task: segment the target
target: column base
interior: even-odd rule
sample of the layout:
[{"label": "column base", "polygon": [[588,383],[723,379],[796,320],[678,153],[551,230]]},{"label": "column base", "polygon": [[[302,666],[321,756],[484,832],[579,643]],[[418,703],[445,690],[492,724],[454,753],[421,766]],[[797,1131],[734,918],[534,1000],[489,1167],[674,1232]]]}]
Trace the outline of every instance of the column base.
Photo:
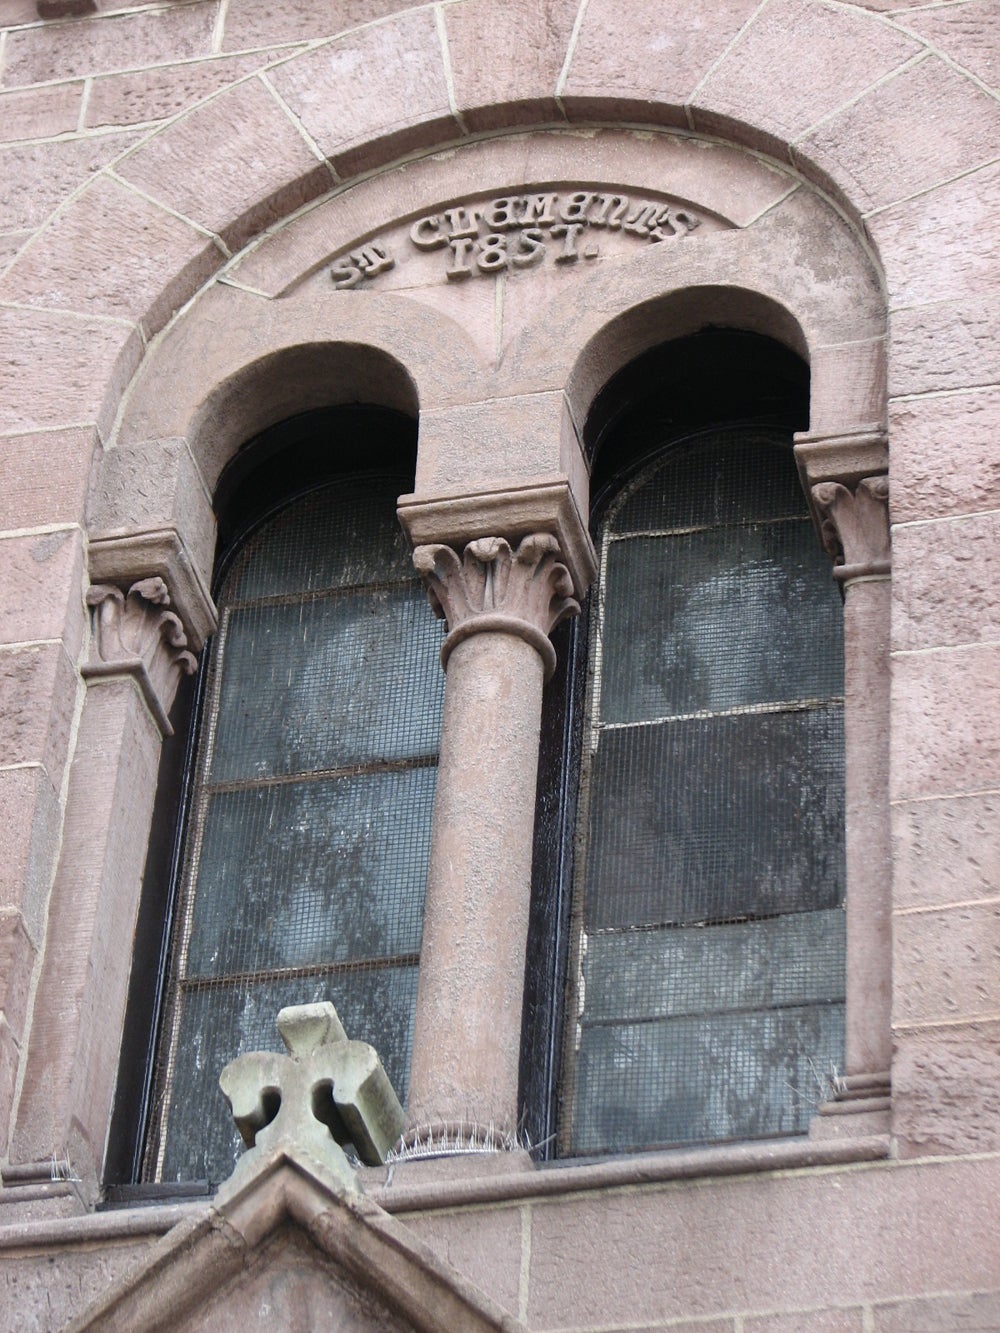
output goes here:
[{"label": "column base", "polygon": [[839,1079],[833,1097],[820,1106],[809,1127],[809,1139],[820,1140],[852,1138],[888,1133],[891,1127],[891,1081],[889,1071],[884,1072],[848,1075]]}]

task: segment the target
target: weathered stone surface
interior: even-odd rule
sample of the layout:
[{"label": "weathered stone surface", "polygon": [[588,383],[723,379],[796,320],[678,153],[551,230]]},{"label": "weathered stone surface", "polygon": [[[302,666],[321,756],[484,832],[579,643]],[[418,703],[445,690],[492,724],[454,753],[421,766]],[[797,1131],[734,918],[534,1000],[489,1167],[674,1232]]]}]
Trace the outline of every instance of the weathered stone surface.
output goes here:
[{"label": "weathered stone surface", "polygon": [[916,801],[895,806],[893,813],[893,839],[894,855],[893,902],[897,908],[933,906],[994,897],[1000,884],[1000,794],[977,794],[933,800]]},{"label": "weathered stone surface", "polygon": [[893,646],[897,650],[1000,640],[1000,601],[997,591],[1000,580],[1000,513],[994,512],[893,526],[894,573],[893,582]]},{"label": "weathered stone surface", "polygon": [[1000,315],[995,302],[980,295],[972,298],[898,310],[892,313],[890,323],[889,388],[891,395],[907,395],[995,384],[1000,380]]},{"label": "weathered stone surface", "polygon": [[858,1305],[853,1307],[821,1310],[807,1310],[785,1313],[775,1312],[757,1316],[752,1315],[742,1318],[742,1333],[863,1333],[865,1312]]},{"label": "weathered stone surface", "polygon": [[1000,785],[1000,684],[996,672],[996,647],[977,645],[937,651],[893,655],[892,795],[895,799],[986,790]]},{"label": "weathered stone surface", "polygon": [[86,123],[88,127],[123,126],[162,119],[181,113],[199,101],[262,67],[268,57],[262,53],[236,57],[216,58],[99,77],[93,81],[86,106]]},{"label": "weathered stone surface", "polygon": [[20,1048],[12,1033],[4,1015],[0,1013],[0,1141],[6,1144],[8,1140],[10,1117],[15,1090],[20,1054]]},{"label": "weathered stone surface", "polygon": [[0,173],[6,183],[0,197],[0,230],[11,231],[39,227],[64,198],[136,142],[138,133],[106,134],[34,144],[17,145],[0,148]]},{"label": "weathered stone surface", "polygon": [[61,780],[76,703],[76,674],[60,644],[47,644],[0,651],[0,753],[7,764],[42,764],[56,785]]},{"label": "weathered stone surface", "polygon": [[441,46],[432,10],[422,9],[352,31],[273,70],[268,77],[296,116],[341,174],[350,174],[414,149],[457,137],[461,131],[451,112]]},{"label": "weathered stone surface", "polygon": [[91,464],[98,440],[94,429],[79,428],[15,436],[0,437],[0,474],[5,479],[0,491],[0,530],[34,527],[49,524],[81,522]]},{"label": "weathered stone surface", "polygon": [[0,95],[0,141],[14,141],[24,139],[40,139],[77,130],[83,96],[83,81],[78,81]]},{"label": "weathered stone surface", "polygon": [[944,1329],[952,1333],[988,1333],[990,1329],[1000,1328],[1000,1290],[962,1294],[954,1294],[875,1305],[872,1312],[874,1333],[941,1333]]},{"label": "weathered stone surface", "polygon": [[890,433],[892,442],[893,516],[895,523],[1000,508],[1000,459],[995,446],[1000,429],[1000,389],[994,389],[894,402],[890,409]]},{"label": "weathered stone surface", "polygon": [[[908,1165],[703,1182],[698,1187],[570,1197],[532,1204],[529,1308],[526,1321],[531,1328],[593,1328],[619,1324],[626,1308],[636,1323],[718,1317],[721,1312],[813,1309],[856,1304],[903,1289],[912,1295],[990,1287],[996,1280],[1000,1240],[995,1234],[993,1184],[1000,1176],[999,1163],[962,1162],[928,1170]],[[984,1142],[998,1133],[996,1077],[992,1101],[985,1106]]]},{"label": "weathered stone surface", "polygon": [[[332,181],[290,119],[259,81],[251,80],[237,85],[163,129],[120,163],[119,173],[151,195],[220,236],[231,249],[238,249],[251,235],[331,186]],[[204,143],[216,146],[211,158],[205,158]]]},{"label": "weathered stone surface", "polygon": [[83,567],[82,534],[78,528],[65,528],[47,533],[0,538],[0,586],[4,590],[0,605],[0,643],[29,643],[33,641],[65,639],[67,651],[74,658],[81,644],[80,589]]},{"label": "weathered stone surface", "polygon": [[916,34],[930,41],[934,46],[994,89],[1000,88],[1000,50],[996,38],[996,16],[993,0],[970,0],[961,5],[927,9],[920,4],[914,12],[900,16],[897,21]]},{"label": "weathered stone surface", "polygon": [[586,8],[563,91],[570,114],[580,102],[583,110],[593,98],[653,99],[680,107],[754,12],[754,0],[732,0],[677,8],[665,26],[662,7],[653,0],[629,4],[629,41],[618,40],[622,12],[615,0],[592,0]]},{"label": "weathered stone surface", "polygon": [[45,770],[39,762],[20,767],[0,769],[0,808],[3,812],[3,820],[0,824],[0,909],[17,909],[31,939],[36,946],[41,943],[47,898],[59,842],[61,815],[58,796]]},{"label": "weathered stone surface", "polygon": [[0,234],[0,271],[2,271],[32,235],[30,231],[15,232]]},{"label": "weathered stone surface", "polygon": [[16,1251],[0,1255],[0,1309],[17,1310],[18,1328],[25,1333],[48,1333],[65,1325],[104,1291],[116,1279],[139,1263],[149,1247],[151,1240],[119,1242],[102,1248],[67,1247],[62,1250],[58,1263],[58,1280],[54,1279],[54,1266],[52,1254]]},{"label": "weathered stone surface", "polygon": [[487,0],[468,0],[443,8],[456,106],[467,128],[477,131],[524,123],[541,123],[561,119],[556,91],[575,17],[580,7],[577,0],[511,0],[500,7]]},{"label": "weathered stone surface", "polygon": [[890,306],[911,306],[943,300],[975,299],[996,288],[1000,280],[1000,257],[993,237],[993,223],[1000,205],[1000,164],[993,163],[911,200],[892,206],[869,220],[869,226],[885,267]]},{"label": "weathered stone surface", "polygon": [[[110,428],[117,410],[119,395],[141,358],[143,344],[136,328],[126,323],[83,318],[56,311],[1,309],[0,314],[0,397],[4,402],[6,430],[28,432],[49,428],[94,423],[104,433]],[[45,357],[37,357],[35,349],[44,342],[47,350]]]},{"label": "weathered stone surface", "polygon": [[867,341],[815,348],[811,357],[810,430],[817,433],[832,430],[840,431],[851,424],[882,423],[885,413],[886,382],[885,347],[882,337]]},{"label": "weathered stone surface", "polygon": [[228,51],[250,48],[258,48],[318,38],[357,27],[410,7],[409,0],[339,0],[334,11],[318,10],[313,0],[286,0],[281,4],[260,5],[257,0],[231,0],[226,13],[222,49]]},{"label": "weathered stone surface", "polygon": [[481,1213],[475,1226],[470,1227],[468,1217],[459,1212],[438,1212],[406,1218],[408,1228],[436,1253],[473,1281],[502,1306],[516,1314],[519,1307],[519,1292],[524,1228],[530,1225],[526,1212],[519,1207]]},{"label": "weathered stone surface", "polygon": [[3,84],[10,87],[155,64],[210,54],[216,11],[214,2],[189,5],[178,5],[144,14],[101,17],[86,21],[34,26],[7,33],[3,73]]},{"label": "weathered stone surface", "polygon": [[1000,104],[944,61],[932,57],[880,84],[796,144],[796,152],[816,161],[822,169],[835,175],[856,206],[863,210],[882,207],[994,159],[1000,134]]},{"label": "weathered stone surface", "polygon": [[27,1008],[30,980],[36,954],[20,913],[12,910],[0,912],[0,1008],[15,1040],[20,1042]]},{"label": "weathered stone surface", "polygon": [[993,1018],[1000,1014],[1000,905],[993,903],[896,914],[893,923],[893,1022],[899,1027],[938,1021]]},{"label": "weathered stone surface", "polygon": [[493,473],[497,489],[506,481],[514,482],[566,472],[567,451],[560,439],[565,427],[563,394],[553,392],[486,400],[472,405],[441,409],[422,414],[422,447],[416,483],[419,490],[432,494],[441,491],[475,489],[481,476],[484,452],[504,459],[502,467]]},{"label": "weathered stone surface", "polygon": [[[43,243],[31,247],[10,267],[0,286],[3,299],[21,304],[102,315],[141,323],[149,337],[223,262],[223,253],[208,237],[111,178],[100,178],[51,224]],[[143,249],[121,247],[122,236],[143,236]]]},{"label": "weathered stone surface", "polygon": [[[123,443],[105,452],[94,475],[87,508],[88,527],[92,538],[174,528],[180,535],[206,585],[210,582],[215,549],[216,527],[210,496],[184,439],[165,439],[137,446]],[[137,569],[135,575],[145,572]]]},{"label": "weathered stone surface", "polygon": [[780,0],[760,9],[691,98],[696,126],[710,128],[719,115],[765,130],[785,141],[795,140],[819,120],[921,51],[921,45],[901,32],[853,13],[833,10],[813,0]]},{"label": "weathered stone surface", "polygon": [[[893,1069],[893,1124],[902,1157],[981,1152],[996,1153],[1000,1148],[1000,1024],[978,1023],[896,1033]],[[954,1280],[946,1285],[958,1290],[990,1286],[996,1274],[965,1275],[965,1280]],[[953,1252],[970,1233],[967,1226],[955,1218],[952,1238],[941,1240]]]}]

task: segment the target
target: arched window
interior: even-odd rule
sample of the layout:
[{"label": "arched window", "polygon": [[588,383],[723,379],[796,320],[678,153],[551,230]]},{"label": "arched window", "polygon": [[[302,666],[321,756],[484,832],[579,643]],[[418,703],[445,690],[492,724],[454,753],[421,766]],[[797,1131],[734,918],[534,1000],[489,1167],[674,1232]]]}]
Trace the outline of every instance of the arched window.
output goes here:
[{"label": "arched window", "polygon": [[[594,531],[600,567],[587,618],[578,630],[562,701],[577,724],[563,731],[561,848],[566,995],[550,1130],[561,1156],[802,1133],[844,1060],[844,783],[842,607],[798,480],[790,436],[803,411],[790,356],[759,339],[719,333],[689,340],[631,369],[603,404]],[[546,830],[546,786],[543,772],[539,825]]]},{"label": "arched window", "polygon": [[[239,474],[219,488],[244,519],[220,560],[215,590],[220,627],[208,650],[188,771],[186,800],[150,1101],[144,1172],[151,1179],[218,1182],[229,1176],[240,1147],[216,1083],[220,1069],[238,1053],[275,1047],[274,1016],[282,1006],[331,998],[351,1035],[375,1043],[400,1098],[406,1096],[443,687],[438,655],[441,637],[394,514],[397,496],[412,487],[412,471],[401,470],[384,438],[413,432],[387,414],[339,413],[295,427],[299,448],[289,448],[289,432],[271,433],[239,459]],[[337,469],[345,447],[375,466],[362,474]]]}]

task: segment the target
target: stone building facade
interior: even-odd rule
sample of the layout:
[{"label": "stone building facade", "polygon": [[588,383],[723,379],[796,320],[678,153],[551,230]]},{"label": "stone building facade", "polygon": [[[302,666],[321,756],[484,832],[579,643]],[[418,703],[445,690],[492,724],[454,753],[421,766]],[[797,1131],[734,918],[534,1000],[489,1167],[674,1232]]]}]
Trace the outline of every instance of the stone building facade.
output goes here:
[{"label": "stone building facade", "polygon": [[[3,0],[0,4],[0,785],[2,868],[0,983],[0,1320],[5,1328],[271,1326],[527,1327],[534,1330],[1000,1330],[1000,718],[994,561],[1000,559],[1000,274],[1000,7],[995,0],[698,0],[668,8],[652,0],[326,0]],[[532,892],[539,738],[574,616],[596,578],[590,492],[604,404],[649,395],[643,369],[686,394],[672,351],[721,331],[806,369],[804,406],[790,426],[803,502],[843,589],[846,920],[843,1057],[802,1133],[585,1157],[525,1142],[525,976],[541,953]],[[364,1205],[309,1177],[211,1201],[117,1167],[138,1047],[126,1034],[130,999],[158,951],[141,945],[143,885],[171,855],[163,804],[181,779],[161,758],[218,623],[213,574],[225,491],[243,447],[290,421],[344,421],[358,406],[416,424],[416,464],[398,515],[444,629],[447,668],[403,1152],[395,1165],[364,1169]],[[746,368],[712,342],[696,423]],[[363,470],[371,441],[359,437],[342,464]],[[471,1122],[479,1149],[454,1152]],[[543,746],[540,805],[553,780]]]}]

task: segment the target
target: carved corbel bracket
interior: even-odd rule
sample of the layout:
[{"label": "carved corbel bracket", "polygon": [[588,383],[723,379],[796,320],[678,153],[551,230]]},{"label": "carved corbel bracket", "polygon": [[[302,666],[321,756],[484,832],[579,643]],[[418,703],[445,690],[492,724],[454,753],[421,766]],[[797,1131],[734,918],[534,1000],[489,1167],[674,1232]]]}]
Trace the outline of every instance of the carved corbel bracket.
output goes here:
[{"label": "carved corbel bracket", "polygon": [[861,578],[888,578],[891,566],[890,537],[888,512],[889,482],[885,475],[864,478],[852,489],[836,481],[826,481],[812,487],[812,496],[820,521],[820,531],[824,546],[835,562],[834,577],[844,583]]},{"label": "carved corbel bracket", "polygon": [[197,660],[188,647],[188,640],[180,618],[169,608],[170,598],[166,583],[158,575],[134,582],[126,593],[113,584],[92,584],[86,595],[87,604],[94,609],[96,658],[82,668],[84,679],[103,679],[125,675],[134,677],[163,736],[172,734],[168,713],[182,674],[192,674],[197,668]]},{"label": "carved corbel bracket", "polygon": [[418,546],[413,553],[414,564],[425,582],[434,612],[446,620],[449,632],[441,649],[441,661],[444,667],[455,646],[475,633],[492,631],[512,634],[533,645],[543,659],[546,680],[555,669],[556,656],[548,635],[560,621],[580,611],[569,572],[560,559],[559,543],[550,533],[534,533],[522,538],[515,550],[505,538],[492,536],[467,543],[461,555],[448,545],[436,544]]}]

